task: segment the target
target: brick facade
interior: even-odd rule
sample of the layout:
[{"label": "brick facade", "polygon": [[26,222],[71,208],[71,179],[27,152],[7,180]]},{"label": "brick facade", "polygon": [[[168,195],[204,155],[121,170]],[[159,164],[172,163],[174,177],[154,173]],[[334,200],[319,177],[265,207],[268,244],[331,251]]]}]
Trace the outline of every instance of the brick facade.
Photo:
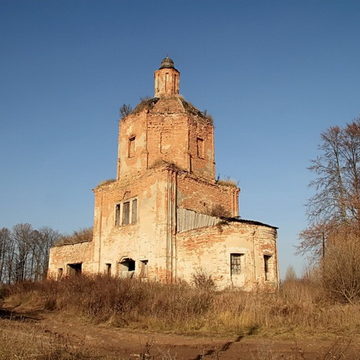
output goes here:
[{"label": "brick facade", "polygon": [[276,244],[277,232],[275,227],[253,221],[244,220],[239,217],[238,202],[239,188],[232,184],[215,180],[214,128],[211,118],[198,110],[179,95],[180,72],[175,69],[171,59],[165,58],[155,74],[155,97],[144,100],[129,114],[119,121],[117,178],[95,188],[94,233],[92,242],[52,247],[50,254],[49,276],[56,277],[76,272],[93,273],[105,273],[115,276],[137,277],[149,280],[156,280],[170,283],[180,279],[191,282],[194,275],[204,273],[214,279],[219,288],[234,286],[249,290],[259,287],[275,288],[278,284],[278,273]]}]

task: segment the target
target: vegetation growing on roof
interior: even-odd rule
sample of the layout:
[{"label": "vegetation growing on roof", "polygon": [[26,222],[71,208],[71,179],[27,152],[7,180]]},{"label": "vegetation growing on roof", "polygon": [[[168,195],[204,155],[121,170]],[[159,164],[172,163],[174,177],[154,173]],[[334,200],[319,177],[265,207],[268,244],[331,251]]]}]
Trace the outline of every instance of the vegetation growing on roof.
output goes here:
[{"label": "vegetation growing on roof", "polygon": [[180,171],[183,169],[181,169],[175,164],[171,162],[166,161],[161,159],[157,159],[150,167],[150,168],[165,167],[169,169],[171,169],[175,171]]},{"label": "vegetation growing on roof", "polygon": [[205,118],[211,122],[212,124],[213,120],[212,115],[208,114],[207,110],[206,110],[203,112],[198,109],[191,103],[185,100],[184,98],[180,97],[180,99],[186,111],[192,114],[200,117]]},{"label": "vegetation growing on roof", "polygon": [[54,246],[58,246],[69,245],[92,241],[93,235],[93,229],[94,228],[90,227],[89,228],[85,228],[77,231],[74,231],[71,235],[63,236],[60,239]]},{"label": "vegetation growing on roof", "polygon": [[141,100],[140,102],[131,113],[134,114],[138,113],[145,109],[150,110],[156,104],[159,99],[159,98],[154,97],[154,98],[147,97],[139,99]]},{"label": "vegetation growing on roof", "polygon": [[218,179],[217,178],[216,183],[220,185],[234,187],[238,187],[237,181],[233,179],[229,178],[225,178],[227,179]]},{"label": "vegetation growing on roof", "polygon": [[[123,104],[120,109],[120,114],[121,118],[124,118],[130,114],[136,114],[144,110],[151,110],[156,103],[158,102],[159,98],[155,97],[151,98],[151,97],[140,98],[140,102],[134,109],[128,104]],[[213,117],[209,114],[207,110],[201,111],[198,109],[191,103],[187,101],[181,96],[179,98],[184,107],[185,111],[193,115],[201,117],[207,119],[212,125],[213,121]]]},{"label": "vegetation growing on roof", "polygon": [[112,179],[114,178],[110,179],[107,179],[100,182],[97,186],[98,187],[112,183],[116,181],[116,179]]},{"label": "vegetation growing on roof", "polygon": [[130,114],[132,112],[132,108],[131,105],[127,104],[123,104],[120,108],[119,110],[120,114],[120,117],[123,118]]},{"label": "vegetation growing on roof", "polygon": [[215,205],[211,208],[209,215],[212,216],[223,218],[227,218],[231,216],[231,213],[223,206],[219,204]]}]

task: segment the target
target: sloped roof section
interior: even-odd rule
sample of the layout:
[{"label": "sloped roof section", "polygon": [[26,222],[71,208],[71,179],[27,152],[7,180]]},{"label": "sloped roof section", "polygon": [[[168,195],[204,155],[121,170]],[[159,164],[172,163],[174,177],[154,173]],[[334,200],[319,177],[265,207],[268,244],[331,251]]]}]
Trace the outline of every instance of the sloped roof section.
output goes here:
[{"label": "sloped roof section", "polygon": [[203,214],[197,212],[189,209],[177,208],[177,232],[183,232],[204,227],[213,226],[222,223],[229,223],[234,222],[255,225],[263,226],[275,229],[279,229],[273,226],[256,221],[230,217],[220,217]]}]

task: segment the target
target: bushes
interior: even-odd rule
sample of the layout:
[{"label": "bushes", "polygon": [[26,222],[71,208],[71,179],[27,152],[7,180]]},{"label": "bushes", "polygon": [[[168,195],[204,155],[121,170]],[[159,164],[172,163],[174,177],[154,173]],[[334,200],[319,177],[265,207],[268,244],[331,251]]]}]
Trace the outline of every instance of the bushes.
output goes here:
[{"label": "bushes", "polygon": [[331,244],[329,244],[326,250],[326,255],[322,263],[322,278],[324,288],[333,300],[351,303],[353,303],[360,300],[360,242],[356,235],[350,232],[346,234],[338,234]]},{"label": "bushes", "polygon": [[7,288],[5,286],[1,285],[0,286],[0,301],[4,299],[8,294]]},{"label": "bushes", "polygon": [[30,306],[30,302],[37,305],[41,303],[42,309],[64,311],[82,315],[96,322],[104,322],[108,321],[122,326],[129,325],[133,326],[154,327],[158,329],[170,329],[178,326],[188,330],[193,329],[193,322],[198,328],[198,322],[194,319],[208,312],[213,294],[206,291],[199,291],[186,284],[171,285],[149,282],[144,283],[133,279],[121,279],[100,275],[98,276],[77,276],[65,278],[60,281],[49,280],[31,284],[31,286],[27,283],[17,284],[11,287],[11,293],[8,302]]},{"label": "bushes", "polygon": [[192,283],[195,287],[196,288],[200,290],[210,291],[214,291],[216,288],[214,280],[212,279],[211,275],[208,275],[202,271],[198,270],[200,271],[198,271],[192,275]]},{"label": "bushes", "polygon": [[[76,276],[57,281],[48,280],[42,282],[17,284],[9,288],[9,296],[6,300],[8,305],[19,306],[28,309],[41,308],[53,311],[70,313],[74,316],[81,316],[93,322],[106,322],[114,326],[186,333],[200,332],[209,333],[245,334],[256,331],[269,335],[283,333],[287,334],[300,333],[356,332],[360,317],[360,305],[338,305],[328,301],[319,283],[305,279],[284,281],[278,293],[247,293],[240,291],[229,290],[218,292],[203,286],[196,288],[183,283],[172,285],[148,282],[144,283],[134,279],[121,279],[105,276]],[[209,279],[205,276],[205,286]]]}]

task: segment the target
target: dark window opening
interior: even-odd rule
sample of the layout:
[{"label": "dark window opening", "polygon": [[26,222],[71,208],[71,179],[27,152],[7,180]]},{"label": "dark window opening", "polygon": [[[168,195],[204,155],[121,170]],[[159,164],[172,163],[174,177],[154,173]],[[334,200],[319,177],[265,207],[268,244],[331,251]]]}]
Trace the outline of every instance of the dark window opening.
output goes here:
[{"label": "dark window opening", "polygon": [[198,157],[203,159],[204,157],[204,139],[198,137],[197,140],[197,155]]},{"label": "dark window opening", "polygon": [[135,224],[137,221],[137,199],[133,199],[135,200],[132,200],[131,222],[133,224]]},{"label": "dark window opening", "polygon": [[134,136],[130,138],[129,137],[128,148],[128,156],[129,158],[134,157],[135,153],[135,141],[136,137]]},{"label": "dark window opening", "polygon": [[63,274],[63,268],[59,268],[58,271],[57,275],[57,279],[60,280],[62,278]]},{"label": "dark window opening", "polygon": [[169,73],[166,73],[165,76],[165,91],[169,90],[168,89],[168,85],[169,79],[168,81],[169,77]]},{"label": "dark window opening", "polygon": [[111,276],[111,263],[106,263],[105,266],[106,264],[106,269],[105,270],[107,275],[110,276]]},{"label": "dark window opening", "polygon": [[119,263],[123,266],[124,271],[126,269],[128,271],[135,271],[135,261],[133,259],[127,258],[123,260]]},{"label": "dark window opening", "polygon": [[122,277],[133,277],[133,275],[135,271],[135,262],[134,260],[129,258],[124,258],[119,264],[119,275]]},{"label": "dark window opening", "polygon": [[176,89],[177,80],[177,76],[175,73],[174,75],[174,79],[173,90],[175,93]]},{"label": "dark window opening", "polygon": [[231,275],[236,275],[241,274],[242,266],[242,256],[243,258],[244,254],[237,253],[233,253],[231,254],[230,255],[230,265]]},{"label": "dark window opening", "polygon": [[128,266],[127,264],[128,268],[128,271],[135,271],[135,261],[131,259],[128,260]]},{"label": "dark window opening", "polygon": [[71,275],[81,275],[82,271],[82,263],[74,263],[72,264],[68,264],[67,266],[68,270],[68,274]]},{"label": "dark window opening", "polygon": [[270,280],[270,267],[271,255],[264,255],[264,267],[265,279],[266,281]]},{"label": "dark window opening", "polygon": [[124,203],[123,204],[123,208],[122,221],[122,225],[126,225],[129,224],[130,210],[130,202],[128,201]]},{"label": "dark window opening", "polygon": [[119,204],[116,205],[115,216],[115,225],[118,226],[120,225],[120,209],[121,205]]}]

